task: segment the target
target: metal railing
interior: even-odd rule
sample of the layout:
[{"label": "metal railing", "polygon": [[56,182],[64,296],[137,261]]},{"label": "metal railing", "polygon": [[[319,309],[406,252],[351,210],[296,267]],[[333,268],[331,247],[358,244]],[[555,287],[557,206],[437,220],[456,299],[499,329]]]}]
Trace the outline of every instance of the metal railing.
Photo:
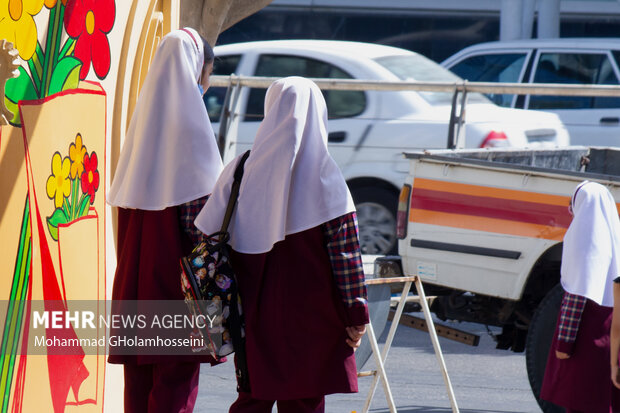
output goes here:
[{"label": "metal railing", "polygon": [[[470,82],[465,80],[457,82],[434,82],[400,81],[396,82],[353,79],[341,79],[311,78],[322,90],[357,90],[400,91],[418,91],[471,93],[476,92],[481,93],[518,94],[570,96],[595,96],[620,97],[620,85],[592,85],[570,84],[547,84],[543,83],[531,84],[483,82]],[[280,77],[256,77],[232,75],[228,76],[212,75],[210,79],[211,86],[220,87],[227,87],[231,85],[244,86],[255,88],[266,88]]]},{"label": "metal railing", "polygon": [[[460,146],[465,118],[465,111],[468,93],[531,95],[568,96],[620,97],[620,85],[549,84],[545,83],[528,84],[514,83],[472,82],[465,80],[454,82],[385,81],[350,79],[311,78],[322,90],[385,91],[403,91],[444,92],[453,93],[452,104],[448,129],[447,148],[452,149]],[[231,127],[233,111],[239,98],[240,92],[243,87],[256,88],[267,88],[280,77],[262,77],[238,76],[233,74],[229,76],[222,76],[214,75],[210,77],[210,84],[214,87],[227,87],[226,93],[221,114],[218,143],[223,153],[226,146],[226,137]]]}]

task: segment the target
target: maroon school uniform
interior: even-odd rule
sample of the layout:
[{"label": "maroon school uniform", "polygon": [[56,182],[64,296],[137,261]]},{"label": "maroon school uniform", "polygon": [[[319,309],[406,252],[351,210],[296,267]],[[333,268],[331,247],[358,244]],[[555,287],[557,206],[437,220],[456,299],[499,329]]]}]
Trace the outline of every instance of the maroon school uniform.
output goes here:
[{"label": "maroon school uniform", "polygon": [[[318,413],[324,411],[324,395],[357,392],[357,374],[353,350],[347,343],[348,338],[359,339],[368,318],[365,285],[353,201],[343,176],[327,150],[327,108],[320,90],[312,81],[297,76],[276,80],[267,90],[265,98],[265,115],[243,169],[238,169],[239,158],[230,162],[221,173],[209,200],[194,222],[207,235],[220,229],[230,197],[233,179],[244,171],[230,229],[231,263],[235,271],[245,320],[245,351],[247,374],[249,384],[230,408],[229,413],[271,413],[273,404],[277,402],[279,413]],[[356,327],[348,335],[346,327]]]},{"label": "maroon school uniform", "polygon": [[363,325],[368,322],[367,306],[363,305],[347,307],[334,279],[323,226],[319,226],[299,233],[289,235],[282,241],[275,244],[270,252],[259,254],[246,254],[233,252],[231,259],[237,275],[246,325],[246,349],[252,399],[268,400],[310,399],[333,393],[348,393],[357,392],[357,373],[353,349],[346,343],[347,335],[345,326]]},{"label": "maroon school uniform", "polygon": [[[193,247],[192,242],[181,226],[179,208],[175,206],[157,211],[118,208],[118,217],[117,266],[112,295],[112,300],[184,300],[180,282],[180,258],[190,253]],[[191,355],[181,356],[157,355],[118,355],[110,354],[108,362],[119,364],[145,364],[165,362],[191,362],[196,363],[213,361],[212,357]]]},{"label": "maroon school uniform", "polygon": [[[184,300],[180,285],[180,272],[179,261],[182,256],[191,253],[192,243],[182,228],[178,206],[156,211],[149,211],[137,209],[118,208],[118,221],[117,266],[112,295],[112,300]],[[107,360],[112,364],[125,364],[125,413],[162,412],[192,412],[197,395],[200,362],[214,362],[210,356],[181,355],[177,356],[163,355],[116,355],[112,353]]]},{"label": "maroon school uniform", "polygon": [[[611,405],[614,413],[620,411],[620,390],[615,388],[610,378],[611,374],[609,361],[610,341],[609,335],[612,316],[612,308],[598,305],[591,300],[587,300],[578,325],[576,339],[573,343],[558,340],[558,333],[560,326],[560,315],[549,354],[541,392],[541,398],[566,408],[568,412],[609,413]],[[562,360],[557,358],[555,354],[556,350],[570,354],[571,358]]]},{"label": "maroon school uniform", "polygon": [[[213,52],[193,28],[172,31],[161,38],[151,62],[130,122],[107,198],[109,204],[118,208],[117,265],[112,294],[112,310],[114,315],[125,315],[124,319],[111,327],[111,335],[117,332],[124,336],[111,343],[109,363],[125,364],[125,412],[154,413],[190,413],[193,409],[197,393],[200,362],[213,361],[211,357],[194,355],[191,350],[200,350],[195,346],[189,348],[184,341],[192,337],[193,329],[181,316],[189,315],[181,289],[180,276],[180,259],[191,252],[192,244],[185,228],[193,222],[194,216],[184,216],[183,207],[188,200],[195,200],[210,193],[222,169],[221,157],[199,90],[199,82],[206,83],[207,69],[213,62]],[[164,351],[176,354],[175,349],[188,355],[163,355]]]}]

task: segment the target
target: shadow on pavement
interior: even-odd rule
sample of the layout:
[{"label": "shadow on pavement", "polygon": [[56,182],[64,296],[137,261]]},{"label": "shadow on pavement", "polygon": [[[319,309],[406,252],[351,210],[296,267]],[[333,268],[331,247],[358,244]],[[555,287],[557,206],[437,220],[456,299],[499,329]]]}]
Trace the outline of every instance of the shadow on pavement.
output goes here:
[{"label": "shadow on pavement", "polygon": [[[450,413],[452,412],[451,408],[432,407],[426,406],[401,406],[397,408],[399,413]],[[507,410],[483,410],[477,409],[475,410],[458,408],[461,413],[486,413],[484,412],[493,413],[524,413],[519,411]],[[374,413],[389,413],[389,408],[383,409],[370,409],[369,412]]]}]

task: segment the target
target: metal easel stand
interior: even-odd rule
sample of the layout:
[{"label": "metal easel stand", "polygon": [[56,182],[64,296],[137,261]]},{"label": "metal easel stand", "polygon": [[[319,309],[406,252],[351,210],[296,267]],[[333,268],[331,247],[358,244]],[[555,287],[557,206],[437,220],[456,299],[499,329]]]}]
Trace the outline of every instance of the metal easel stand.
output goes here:
[{"label": "metal easel stand", "polygon": [[395,413],[397,412],[385,370],[384,364],[386,360],[408,296],[412,283],[415,282],[419,300],[428,326],[428,329],[435,352],[449,397],[453,413],[458,413],[459,411],[442,353],[440,345],[421,281],[418,276],[403,276],[405,277],[381,278],[370,279],[366,281],[366,285],[380,284],[404,283],[403,290],[382,351],[380,351],[374,331],[371,322],[367,326],[368,336],[377,368],[377,370],[369,373],[360,373],[359,376],[373,375],[373,379],[362,413],[368,413],[376,389],[378,380],[381,379],[390,412]]}]

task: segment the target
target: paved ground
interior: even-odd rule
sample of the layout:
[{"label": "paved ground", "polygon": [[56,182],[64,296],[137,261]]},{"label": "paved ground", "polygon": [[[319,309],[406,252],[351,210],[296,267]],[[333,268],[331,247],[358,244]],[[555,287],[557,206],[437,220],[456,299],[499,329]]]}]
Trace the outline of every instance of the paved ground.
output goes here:
[{"label": "paved ground", "polygon": [[[440,340],[460,411],[465,413],[482,412],[513,413],[527,413],[540,411],[530,390],[525,369],[524,355],[496,349],[492,338],[488,335],[484,326],[466,323],[453,323],[454,327],[482,335],[478,348],[444,339]],[[397,332],[386,366],[398,413],[450,413],[450,405],[429,336],[425,333],[401,325]],[[196,413],[225,412],[236,396],[232,362],[214,367],[202,365],[200,389],[196,409]],[[359,378],[360,393],[352,395],[332,395],[327,397],[327,412],[344,413],[361,412],[372,378]],[[379,386],[370,409],[374,413],[389,412],[383,390]],[[388,324],[381,341],[385,340]],[[370,368],[374,362],[370,361],[366,367]]]}]

